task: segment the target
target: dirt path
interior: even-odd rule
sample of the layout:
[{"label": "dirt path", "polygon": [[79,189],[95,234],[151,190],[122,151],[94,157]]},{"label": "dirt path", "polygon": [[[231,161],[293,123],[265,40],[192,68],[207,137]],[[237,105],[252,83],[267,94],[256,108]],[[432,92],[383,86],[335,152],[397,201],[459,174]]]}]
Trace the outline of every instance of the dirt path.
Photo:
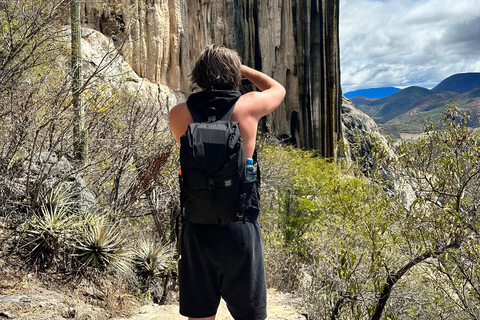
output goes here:
[{"label": "dirt path", "polygon": [[[111,317],[100,306],[87,303],[81,299],[71,297],[59,291],[51,290],[40,287],[32,287],[30,283],[29,289],[21,292],[17,291],[14,293],[0,291],[0,319],[31,320],[64,320],[68,319],[89,320],[103,320],[107,319],[116,320],[184,320],[188,319],[179,314],[178,309],[178,305],[161,305],[153,304],[145,305],[136,309],[132,309],[129,317]],[[267,320],[306,320],[294,306],[295,300],[292,295],[279,292],[270,289],[268,293],[267,310],[268,315]],[[225,303],[222,299],[217,315],[216,320],[233,320],[228,311]]]},{"label": "dirt path", "polygon": [[[300,314],[300,312],[293,307],[292,304],[293,297],[291,295],[278,292],[274,290],[269,290],[268,294],[267,311],[268,315],[267,320],[305,320],[306,318]],[[178,305],[172,305],[162,306],[154,305],[147,306],[143,306],[134,317],[123,319],[117,319],[120,320],[184,320],[187,319],[178,313]],[[233,320],[228,311],[224,301],[222,299],[217,315],[216,320]]]}]

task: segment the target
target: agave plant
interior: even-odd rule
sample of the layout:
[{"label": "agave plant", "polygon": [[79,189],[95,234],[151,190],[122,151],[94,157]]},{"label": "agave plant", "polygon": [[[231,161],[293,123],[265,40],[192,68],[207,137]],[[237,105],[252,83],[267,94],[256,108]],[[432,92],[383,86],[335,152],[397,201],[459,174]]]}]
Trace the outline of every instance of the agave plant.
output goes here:
[{"label": "agave plant", "polygon": [[95,218],[89,216],[81,236],[77,244],[77,257],[87,266],[93,267],[98,270],[103,271],[110,269],[122,272],[126,272],[129,270],[130,256],[127,248],[125,239],[119,225],[108,222],[107,218],[103,216]]},{"label": "agave plant", "polygon": [[41,195],[39,199],[40,203],[40,209],[34,213],[31,219],[25,223],[27,239],[27,244],[23,247],[29,247],[29,252],[34,261],[47,262],[47,267],[50,267],[52,262],[57,255],[62,244],[66,247],[73,238],[75,233],[78,228],[78,220],[75,215],[72,215],[72,209],[71,202],[66,189],[61,185]]},{"label": "agave plant", "polygon": [[39,200],[42,206],[51,208],[56,207],[65,207],[71,210],[73,203],[72,198],[70,194],[70,189],[64,184],[59,184],[59,185],[50,189],[45,192],[41,192],[40,195]]},{"label": "agave plant", "polygon": [[136,247],[133,253],[133,262],[136,273],[141,283],[143,291],[148,291],[151,283],[164,276],[166,270],[171,266],[173,250],[172,245],[161,244],[163,243],[142,239]]}]

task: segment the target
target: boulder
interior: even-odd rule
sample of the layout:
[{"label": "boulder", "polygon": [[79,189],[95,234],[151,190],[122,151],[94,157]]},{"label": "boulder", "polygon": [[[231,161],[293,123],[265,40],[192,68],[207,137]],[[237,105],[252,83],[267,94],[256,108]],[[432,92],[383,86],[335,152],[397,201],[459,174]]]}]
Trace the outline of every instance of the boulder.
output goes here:
[{"label": "boulder", "polygon": [[[74,208],[79,212],[84,212],[93,206],[96,201],[95,195],[89,190],[79,173],[75,173],[74,165],[64,155],[59,157],[55,152],[42,152],[34,155],[31,162],[27,160],[24,165],[25,168],[29,168],[29,180],[41,184],[41,190],[49,190],[60,184],[68,190],[68,194],[74,204]],[[19,179],[26,183],[26,177]]]},{"label": "boulder", "polygon": [[378,127],[374,120],[363,112],[356,108],[352,102],[343,96],[342,103],[342,127],[344,142],[346,146],[345,152],[346,154],[346,158],[350,160],[357,160],[359,157],[364,159],[363,167],[364,167],[368,173],[371,169],[373,159],[371,155],[375,140],[388,151],[389,155],[394,156],[394,152],[389,146],[388,142],[384,136],[379,132]]}]

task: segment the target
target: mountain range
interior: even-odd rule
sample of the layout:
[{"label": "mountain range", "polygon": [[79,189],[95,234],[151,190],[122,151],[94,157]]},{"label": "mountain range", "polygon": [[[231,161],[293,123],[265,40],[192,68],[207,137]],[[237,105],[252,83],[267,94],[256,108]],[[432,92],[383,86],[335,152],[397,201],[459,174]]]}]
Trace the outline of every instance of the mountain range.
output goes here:
[{"label": "mountain range", "polygon": [[386,97],[396,92],[401,90],[401,89],[394,87],[383,87],[379,88],[373,88],[357,90],[348,92],[343,95],[347,98],[349,98],[361,96],[367,98],[378,98],[378,99]]},{"label": "mountain range", "polygon": [[471,114],[469,125],[473,127],[480,127],[480,123],[476,119],[476,115],[480,113],[480,73],[459,73],[451,76],[445,79],[432,89],[415,86],[408,87],[398,91],[381,99],[362,96],[355,96],[350,98],[356,107],[371,117],[379,126],[381,132],[398,138],[405,134],[417,134],[423,132],[423,126],[426,121],[438,122],[444,106],[453,101],[457,104],[462,111],[470,110]]}]

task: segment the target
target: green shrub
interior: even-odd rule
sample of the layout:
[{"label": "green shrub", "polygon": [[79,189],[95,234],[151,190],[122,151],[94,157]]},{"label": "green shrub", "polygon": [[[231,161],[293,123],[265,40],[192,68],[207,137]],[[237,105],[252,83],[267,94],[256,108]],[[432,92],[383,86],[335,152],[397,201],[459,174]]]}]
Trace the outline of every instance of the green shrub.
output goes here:
[{"label": "green shrub", "polygon": [[479,251],[478,215],[480,176],[479,132],[467,128],[468,114],[459,114],[455,105],[449,105],[444,110],[442,131],[426,125],[425,135],[417,141],[404,141],[396,149],[398,156],[394,156],[378,144],[374,144],[373,155],[375,165],[368,179],[354,171],[353,174],[332,163],[320,158],[313,152],[275,146],[265,147],[262,153],[263,183],[263,214],[261,220],[263,229],[268,283],[280,290],[293,291],[304,299],[302,307],[311,319],[419,319],[444,318],[467,319],[480,314],[478,289]]}]

